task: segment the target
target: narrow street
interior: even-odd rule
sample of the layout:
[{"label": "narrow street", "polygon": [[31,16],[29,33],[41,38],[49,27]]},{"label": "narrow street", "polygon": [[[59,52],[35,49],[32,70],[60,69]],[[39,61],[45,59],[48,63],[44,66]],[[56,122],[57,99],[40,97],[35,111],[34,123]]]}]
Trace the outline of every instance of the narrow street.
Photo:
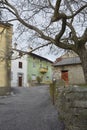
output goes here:
[{"label": "narrow street", "polygon": [[64,130],[63,127],[62,123],[58,120],[58,116],[56,108],[52,105],[52,103],[50,99],[48,88],[48,86],[36,86],[38,87],[24,88],[13,88],[12,92],[13,92],[12,94],[6,97],[0,97],[0,130]]}]

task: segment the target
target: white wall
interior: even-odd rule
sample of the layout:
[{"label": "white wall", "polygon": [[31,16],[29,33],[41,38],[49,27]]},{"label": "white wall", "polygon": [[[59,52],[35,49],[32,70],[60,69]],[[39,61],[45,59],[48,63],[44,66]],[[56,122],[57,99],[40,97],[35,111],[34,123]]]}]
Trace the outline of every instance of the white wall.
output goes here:
[{"label": "white wall", "polygon": [[[11,86],[17,87],[18,85],[18,73],[24,74],[23,75],[23,86],[26,87],[27,85],[27,55],[24,55],[23,57],[16,59],[16,58],[18,55],[17,51],[16,53],[15,51],[12,57],[12,58],[16,60],[12,60],[11,63]],[[19,68],[19,62],[22,62],[22,68]]]}]

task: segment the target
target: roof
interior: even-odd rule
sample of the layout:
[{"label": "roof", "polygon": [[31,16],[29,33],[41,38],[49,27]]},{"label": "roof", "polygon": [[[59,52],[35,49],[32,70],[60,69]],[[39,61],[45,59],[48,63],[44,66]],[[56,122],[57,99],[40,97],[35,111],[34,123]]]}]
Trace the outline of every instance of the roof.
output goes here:
[{"label": "roof", "polygon": [[18,49],[12,48],[12,50],[17,52],[20,53],[18,52],[22,53],[33,56],[34,57],[38,57],[36,58],[42,59],[51,63],[52,63],[54,62],[46,58],[32,52],[23,51]]},{"label": "roof", "polygon": [[38,55],[34,53],[33,53],[28,54],[34,57],[38,57],[36,58],[42,59],[51,63],[52,63],[54,62],[44,57]]},{"label": "roof", "polygon": [[55,67],[58,66],[70,65],[81,64],[81,61],[79,57],[70,57],[68,58],[60,58],[62,59],[57,62],[55,63],[54,64]]}]

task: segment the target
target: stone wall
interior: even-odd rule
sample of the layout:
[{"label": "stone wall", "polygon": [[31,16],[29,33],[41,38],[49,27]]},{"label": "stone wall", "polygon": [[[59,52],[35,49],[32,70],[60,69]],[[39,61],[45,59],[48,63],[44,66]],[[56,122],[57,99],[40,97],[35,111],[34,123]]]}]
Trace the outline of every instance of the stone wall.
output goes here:
[{"label": "stone wall", "polygon": [[8,95],[11,91],[11,87],[0,87],[0,96]]},{"label": "stone wall", "polygon": [[59,88],[58,91],[58,99],[56,103],[57,105],[60,119],[64,121],[65,126],[65,130],[87,130],[87,87],[81,87],[75,86],[75,87]]}]

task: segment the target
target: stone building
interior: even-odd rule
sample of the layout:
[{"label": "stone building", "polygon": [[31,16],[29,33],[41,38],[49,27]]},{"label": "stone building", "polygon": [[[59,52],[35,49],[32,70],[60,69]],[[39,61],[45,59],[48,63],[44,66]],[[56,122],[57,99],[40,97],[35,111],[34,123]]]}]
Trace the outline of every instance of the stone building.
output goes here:
[{"label": "stone building", "polygon": [[54,76],[56,79],[60,79],[64,80],[66,84],[83,84],[85,83],[83,71],[81,64],[80,58],[73,52],[68,52],[70,53],[67,53],[64,55],[56,59],[56,60],[53,65],[54,66],[54,70],[53,72]]},{"label": "stone building", "polygon": [[11,60],[10,62],[11,50],[12,36],[12,25],[7,23],[4,23],[0,22],[0,95],[4,95],[8,90],[9,92],[10,86],[10,77],[11,63],[10,64]]}]

